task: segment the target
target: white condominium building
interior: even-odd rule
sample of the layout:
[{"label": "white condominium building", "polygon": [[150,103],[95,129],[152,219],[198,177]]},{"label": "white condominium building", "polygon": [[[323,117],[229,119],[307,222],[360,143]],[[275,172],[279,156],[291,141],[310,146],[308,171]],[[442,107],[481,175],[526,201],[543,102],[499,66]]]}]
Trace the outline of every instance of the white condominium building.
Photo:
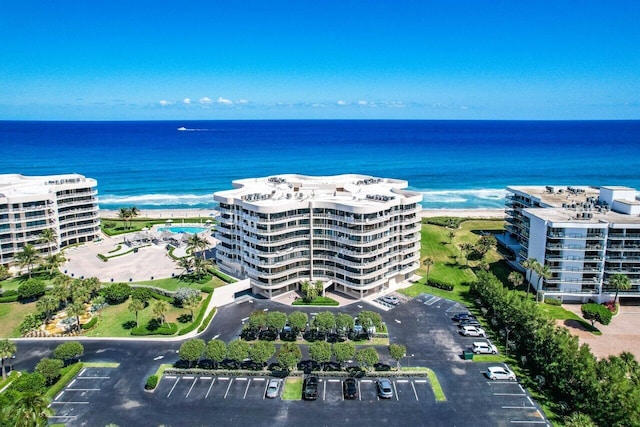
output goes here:
[{"label": "white condominium building", "polygon": [[345,175],[318,177],[291,174],[233,181],[234,189],[215,193],[214,198],[219,204],[220,213],[216,236],[220,241],[216,248],[217,263],[222,270],[238,277],[250,279],[253,292],[270,298],[288,291],[297,290],[303,281],[315,282],[322,281],[324,286],[360,298],[407,279],[418,269],[420,256],[420,193],[404,190],[408,185],[407,181],[358,175]]},{"label": "white condominium building", "polygon": [[[97,199],[97,180],[74,174],[43,176],[24,176],[16,174],[0,174],[0,265],[7,265],[14,262],[16,254],[20,253],[25,244],[31,244],[42,253],[56,253],[63,247],[71,244],[89,241],[99,237],[100,227]],[[42,241],[42,232],[46,229],[53,229],[57,237],[56,242],[46,243]]]},{"label": "white condominium building", "polygon": [[512,186],[507,188],[508,193],[506,205],[506,232],[518,241],[514,248],[517,265],[528,259],[535,259],[541,264],[549,267],[550,278],[541,278],[535,273],[531,274],[532,284],[539,290],[543,290],[545,295],[567,300],[586,301],[590,299],[600,302],[612,300],[617,290],[608,284],[610,277],[616,273],[628,276],[632,285],[630,290],[619,292],[620,297],[640,297],[640,202],[635,189],[617,186],[595,187]]}]

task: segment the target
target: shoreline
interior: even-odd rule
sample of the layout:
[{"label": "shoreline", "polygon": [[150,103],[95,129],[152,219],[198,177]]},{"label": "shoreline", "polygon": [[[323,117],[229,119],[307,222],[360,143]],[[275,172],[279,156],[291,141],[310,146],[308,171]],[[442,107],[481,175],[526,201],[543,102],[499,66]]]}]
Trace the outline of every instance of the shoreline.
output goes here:
[{"label": "shoreline", "polygon": [[[468,217],[486,219],[500,219],[504,217],[504,209],[494,208],[470,208],[468,209],[423,209],[420,213],[420,217],[425,218],[444,216],[453,217]],[[137,218],[142,219],[146,218],[150,219],[199,218],[208,219],[216,216],[217,211],[209,208],[175,209],[161,209],[141,209]],[[101,218],[110,219],[118,219],[118,210],[100,209],[99,214]]]}]

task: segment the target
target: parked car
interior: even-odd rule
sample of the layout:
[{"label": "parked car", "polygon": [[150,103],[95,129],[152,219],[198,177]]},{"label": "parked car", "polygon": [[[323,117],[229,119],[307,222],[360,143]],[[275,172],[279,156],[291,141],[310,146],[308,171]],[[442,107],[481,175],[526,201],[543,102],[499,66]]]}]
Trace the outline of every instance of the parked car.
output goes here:
[{"label": "parked car", "polygon": [[463,326],[461,329],[460,333],[465,336],[480,337],[486,337],[486,333],[482,328],[475,326]]},{"label": "parked car", "polygon": [[392,385],[390,380],[385,378],[381,378],[383,379],[378,379],[376,382],[377,387],[378,395],[380,398],[389,399],[393,397],[393,392]]},{"label": "parked car", "polygon": [[304,380],[303,389],[303,400],[316,400],[318,396],[318,377],[314,376],[309,376]]},{"label": "parked car", "polygon": [[384,296],[380,298],[383,302],[393,305],[397,305],[401,302],[400,301],[397,297],[391,296]]},{"label": "parked car", "polygon": [[464,326],[480,326],[480,324],[478,320],[474,319],[465,319],[460,321],[459,320],[458,327],[461,328]]},{"label": "parked car", "polygon": [[486,374],[489,379],[494,380],[511,380],[515,381],[516,377],[514,373],[506,367],[500,366],[491,366],[487,368]]},{"label": "parked car", "polygon": [[357,388],[357,384],[355,379],[353,378],[348,378],[344,380],[343,385],[343,394],[345,399],[356,399],[358,395]]},{"label": "parked car", "polygon": [[472,347],[472,349],[473,353],[478,354],[497,354],[498,352],[497,347],[489,342],[487,341],[479,341],[477,342],[473,342]]},{"label": "parked car", "polygon": [[277,379],[270,379],[268,385],[265,396],[268,398],[277,398],[279,393],[281,381]]},{"label": "parked car", "polygon": [[452,320],[456,321],[469,320],[471,319],[476,320],[475,316],[467,312],[468,313],[456,313],[452,318]]}]

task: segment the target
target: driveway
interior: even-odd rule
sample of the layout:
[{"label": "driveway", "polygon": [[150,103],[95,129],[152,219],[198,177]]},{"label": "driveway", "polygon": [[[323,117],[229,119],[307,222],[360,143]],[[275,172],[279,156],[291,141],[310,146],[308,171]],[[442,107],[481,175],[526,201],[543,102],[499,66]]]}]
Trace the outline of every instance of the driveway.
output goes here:
[{"label": "driveway", "polygon": [[[611,355],[618,355],[622,352],[626,351],[632,353],[640,361],[640,333],[637,326],[640,322],[640,306],[636,305],[621,305],[619,312],[612,320],[609,325],[601,325],[596,323],[596,327],[602,332],[602,336],[596,336],[585,330],[577,323],[569,321],[558,321],[559,324],[568,328],[572,334],[578,336],[580,344],[585,343],[589,345],[593,354],[599,358],[605,358]],[[563,308],[573,312],[581,317],[581,304],[563,304]]]}]

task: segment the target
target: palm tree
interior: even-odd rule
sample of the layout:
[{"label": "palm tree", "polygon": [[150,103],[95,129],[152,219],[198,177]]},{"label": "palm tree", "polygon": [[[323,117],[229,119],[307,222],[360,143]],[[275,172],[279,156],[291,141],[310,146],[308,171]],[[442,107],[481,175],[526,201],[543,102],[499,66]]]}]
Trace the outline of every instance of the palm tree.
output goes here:
[{"label": "palm tree", "polygon": [[210,263],[208,260],[201,258],[195,257],[193,260],[193,268],[198,280],[204,275],[206,274]]},{"label": "palm tree", "polygon": [[616,293],[614,299],[614,303],[618,303],[618,298],[619,290],[625,291],[631,289],[631,283],[629,277],[623,274],[613,274],[609,279],[609,285],[615,287]]},{"label": "palm tree", "polygon": [[180,275],[187,275],[190,273],[194,266],[194,258],[189,256],[186,256],[179,259],[178,262],[179,267],[180,267],[184,270],[182,274]]},{"label": "palm tree", "polygon": [[460,249],[465,259],[465,263],[467,267],[468,265],[468,256],[471,252],[473,250],[473,246],[471,243],[465,242],[467,243],[463,243],[460,245]]},{"label": "palm tree", "polygon": [[128,306],[129,311],[134,313],[136,318],[136,327],[140,326],[139,325],[138,320],[138,315],[139,311],[143,310],[145,306],[143,301],[142,301],[138,299],[132,299]]},{"label": "palm tree", "polygon": [[169,310],[169,306],[168,302],[161,300],[156,300],[153,305],[152,308],[153,315],[161,319],[161,324],[164,324],[166,311],[167,312]]},{"label": "palm tree", "polygon": [[51,314],[56,310],[57,310],[60,304],[60,300],[54,295],[46,294],[41,298],[37,301],[36,306],[37,310],[45,315],[45,322],[49,322]]},{"label": "palm tree", "polygon": [[25,244],[22,251],[17,254],[16,257],[18,262],[21,267],[27,267],[28,271],[28,277],[31,278],[31,271],[34,264],[38,261],[39,257],[37,250],[30,244]]},{"label": "palm tree", "polygon": [[195,257],[197,252],[203,251],[203,258],[207,259],[206,258],[206,251],[211,245],[209,241],[205,238],[201,238],[198,234],[192,234],[188,239],[187,243],[187,247]]},{"label": "palm tree", "polygon": [[423,260],[423,265],[427,268],[426,279],[426,283],[428,286],[429,280],[430,267],[434,265],[434,261],[430,258],[428,257]]},{"label": "palm tree", "polygon": [[17,348],[16,344],[11,341],[7,339],[0,340],[0,356],[2,368],[2,379],[5,380],[6,378],[5,360],[10,358],[16,354]]},{"label": "palm tree", "polygon": [[89,291],[91,295],[92,296],[93,296],[97,295],[101,287],[101,283],[99,279],[96,277],[90,277],[92,278],[83,279],[82,283]]},{"label": "palm tree", "polygon": [[524,280],[524,279],[523,275],[519,272],[517,271],[513,271],[509,274],[508,278],[509,282],[516,288],[523,284]]},{"label": "palm tree", "polygon": [[[129,217],[130,223],[132,219],[137,217],[140,213],[140,210],[135,206],[131,206],[129,209]],[[130,225],[131,227],[131,222]]]},{"label": "palm tree", "polygon": [[40,235],[40,241],[47,244],[48,254],[49,255],[51,255],[51,244],[57,242],[57,235],[55,230],[51,228],[48,228],[43,230]]},{"label": "palm tree", "polygon": [[527,280],[528,284],[527,291],[527,297],[530,291],[531,281],[531,273],[536,270],[538,264],[540,263],[534,258],[528,258],[522,262],[522,266],[525,268],[526,272]]},{"label": "palm tree", "polygon": [[199,295],[195,294],[190,296],[184,300],[182,304],[185,309],[189,310],[191,317],[192,321],[194,318],[194,311],[198,306],[200,302],[200,298]]},{"label": "palm tree", "polygon": [[449,242],[449,244],[451,244],[454,237],[455,237],[455,233],[452,231],[451,230],[448,234]]},{"label": "palm tree", "polygon": [[65,261],[64,255],[60,254],[51,254],[46,256],[44,260],[44,267],[49,270],[49,274],[52,278],[55,270],[59,268]]},{"label": "palm tree", "polygon": [[118,212],[118,218],[122,220],[123,222],[123,228],[127,230],[127,220],[131,217],[131,213],[130,209],[125,207],[121,207]]},{"label": "palm tree", "polygon": [[[535,271],[538,275],[538,283],[537,290],[539,291],[542,289],[543,279],[545,280],[550,278],[552,274],[548,265],[543,265],[539,263],[538,263],[536,267]],[[536,302],[538,300],[537,296],[536,298]]]},{"label": "palm tree", "polygon": [[49,400],[42,394],[30,392],[31,393],[20,394],[18,398],[14,401],[5,409],[7,418],[13,421],[15,427],[35,427],[46,426],[48,423],[48,416],[54,412],[49,408]]},{"label": "palm tree", "polygon": [[67,314],[70,316],[76,317],[77,327],[78,330],[80,330],[80,316],[86,313],[86,310],[84,304],[80,302],[75,302],[66,307]]},{"label": "palm tree", "polygon": [[54,285],[51,293],[63,303],[66,304],[71,296],[73,280],[69,276],[63,275],[59,275],[54,281]]}]

